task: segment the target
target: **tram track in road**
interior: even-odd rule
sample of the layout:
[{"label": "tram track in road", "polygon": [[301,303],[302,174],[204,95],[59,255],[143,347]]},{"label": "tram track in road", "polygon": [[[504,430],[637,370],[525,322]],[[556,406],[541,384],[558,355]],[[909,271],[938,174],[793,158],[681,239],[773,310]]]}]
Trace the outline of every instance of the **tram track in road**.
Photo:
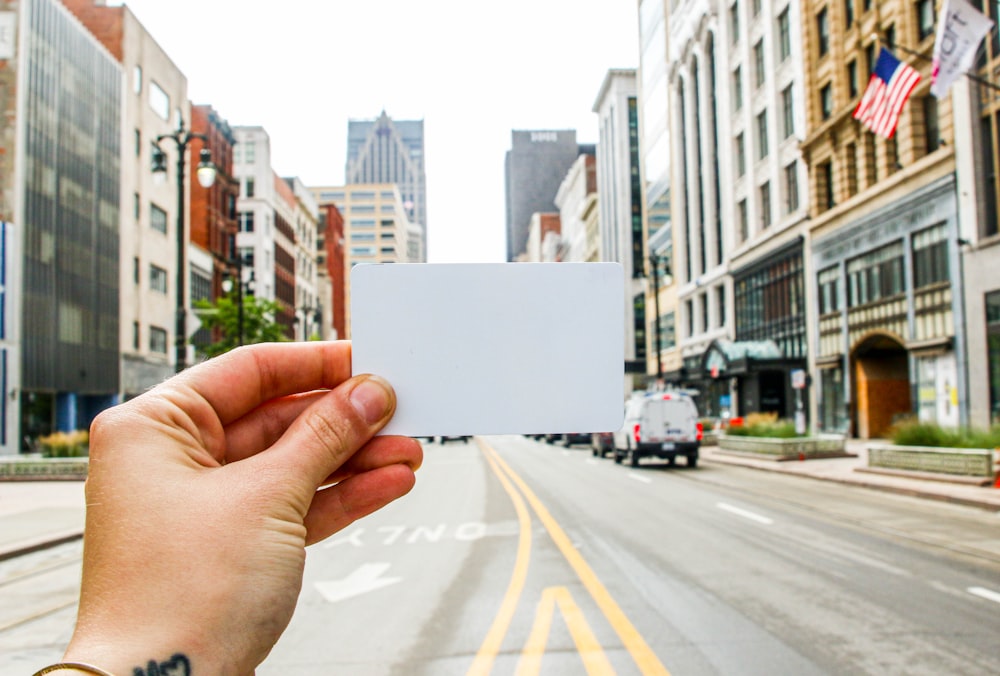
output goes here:
[{"label": "tram track in road", "polygon": [[82,561],[82,551],[80,542],[74,542],[53,549],[35,552],[4,561],[0,566],[0,636],[27,626],[73,607],[78,603],[79,577],[78,571]]}]

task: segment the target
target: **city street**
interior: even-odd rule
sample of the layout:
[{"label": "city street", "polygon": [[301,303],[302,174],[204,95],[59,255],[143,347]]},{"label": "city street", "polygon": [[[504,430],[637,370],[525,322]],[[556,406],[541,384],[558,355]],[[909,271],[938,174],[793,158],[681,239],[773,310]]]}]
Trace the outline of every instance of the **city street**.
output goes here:
[{"label": "city street", "polygon": [[[262,676],[285,674],[737,674],[979,674],[1000,672],[1000,515],[989,511],[708,462],[694,470],[650,462],[634,469],[592,456],[589,448],[553,446],[511,435],[426,446],[425,463],[412,494],[311,549],[298,610],[285,635],[257,672]],[[71,630],[81,547],[74,542],[0,563],[0,675],[21,675],[58,658]]]}]

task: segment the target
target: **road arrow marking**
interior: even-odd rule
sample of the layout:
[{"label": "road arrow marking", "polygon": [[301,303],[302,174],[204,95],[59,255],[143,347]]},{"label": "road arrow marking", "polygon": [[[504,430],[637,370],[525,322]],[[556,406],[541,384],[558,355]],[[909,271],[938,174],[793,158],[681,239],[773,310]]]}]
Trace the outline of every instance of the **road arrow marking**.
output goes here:
[{"label": "road arrow marking", "polygon": [[773,519],[757,514],[753,512],[724,503],[721,502],[716,505],[720,509],[757,522],[766,525],[773,524]]},{"label": "road arrow marking", "polygon": [[315,587],[326,600],[333,603],[379,589],[400,582],[402,578],[396,577],[381,577],[390,567],[390,563],[365,563],[342,580],[316,582]]},{"label": "road arrow marking", "polygon": [[966,590],[972,594],[988,600],[1000,603],[1000,593],[980,587],[971,587]]}]

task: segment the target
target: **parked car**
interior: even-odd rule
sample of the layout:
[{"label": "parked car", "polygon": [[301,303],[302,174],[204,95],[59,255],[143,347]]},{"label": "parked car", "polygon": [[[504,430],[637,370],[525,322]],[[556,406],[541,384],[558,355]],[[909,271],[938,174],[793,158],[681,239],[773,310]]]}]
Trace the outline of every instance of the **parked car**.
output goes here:
[{"label": "parked car", "polygon": [[677,392],[638,393],[626,402],[624,423],[622,428],[614,433],[614,461],[620,463],[627,458],[629,464],[635,468],[643,457],[655,457],[667,460],[673,466],[677,455],[684,455],[689,467],[696,467],[703,433],[696,405],[688,394]]},{"label": "parked car", "polygon": [[605,457],[606,453],[614,451],[614,436],[612,432],[591,433],[591,441],[592,455],[596,457]]},{"label": "parked car", "polygon": [[562,442],[565,447],[569,447],[575,444],[590,444],[591,440],[591,433],[583,433],[578,432],[574,433],[566,433],[557,436],[561,437]]},{"label": "parked car", "polygon": [[460,436],[440,436],[439,438],[440,444],[444,445],[449,441],[461,441],[466,444],[472,436],[466,435],[462,435]]}]

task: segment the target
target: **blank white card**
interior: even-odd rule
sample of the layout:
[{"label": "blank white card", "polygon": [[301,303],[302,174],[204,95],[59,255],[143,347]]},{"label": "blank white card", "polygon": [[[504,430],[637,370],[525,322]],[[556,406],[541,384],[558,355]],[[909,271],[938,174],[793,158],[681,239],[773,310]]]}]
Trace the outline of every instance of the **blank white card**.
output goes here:
[{"label": "blank white card", "polygon": [[408,264],[356,265],[351,272],[351,333],[354,374],[375,373],[389,380],[397,395],[397,412],[382,433],[412,436],[551,433],[610,431],[620,428],[623,414],[624,329],[624,278],[622,265],[615,263],[507,263],[499,264]]}]

